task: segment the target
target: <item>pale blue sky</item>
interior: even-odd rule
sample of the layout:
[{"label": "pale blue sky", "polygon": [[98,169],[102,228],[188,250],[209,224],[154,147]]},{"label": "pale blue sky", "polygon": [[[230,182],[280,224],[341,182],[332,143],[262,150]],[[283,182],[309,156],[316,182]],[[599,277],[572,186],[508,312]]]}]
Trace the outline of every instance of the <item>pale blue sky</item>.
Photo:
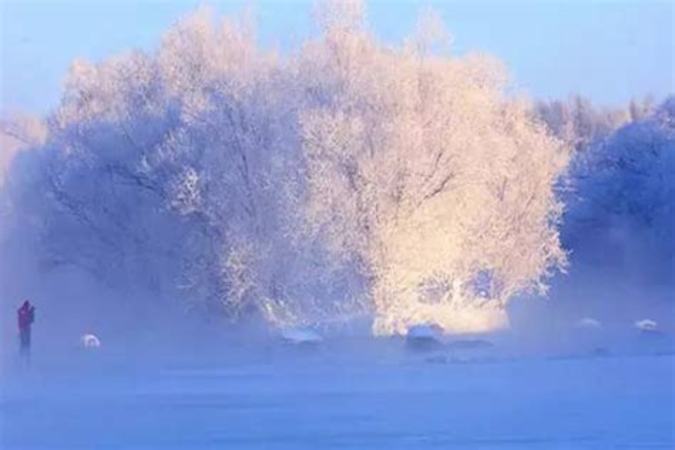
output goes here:
[{"label": "pale blue sky", "polygon": [[[503,60],[509,68],[515,88],[538,98],[564,97],[571,93],[581,93],[602,104],[616,104],[652,93],[657,99],[673,92],[674,37],[673,32],[674,10],[672,2],[648,0],[620,1],[549,0],[407,1],[370,0],[368,4],[368,20],[376,34],[388,43],[400,42],[412,29],[419,10],[429,5],[439,12],[454,37],[454,51],[458,53],[474,50],[489,52]],[[158,43],[163,31],[180,17],[204,2],[189,0],[0,0],[0,61],[1,65],[0,110],[21,110],[43,113],[56,104],[60,93],[61,82],[71,60],[76,57],[97,60],[132,47],[150,49]],[[208,3],[221,13],[232,13],[251,3],[256,14],[260,39],[263,45],[291,48],[312,32],[310,15],[314,1],[288,0],[229,1],[213,0]]]}]

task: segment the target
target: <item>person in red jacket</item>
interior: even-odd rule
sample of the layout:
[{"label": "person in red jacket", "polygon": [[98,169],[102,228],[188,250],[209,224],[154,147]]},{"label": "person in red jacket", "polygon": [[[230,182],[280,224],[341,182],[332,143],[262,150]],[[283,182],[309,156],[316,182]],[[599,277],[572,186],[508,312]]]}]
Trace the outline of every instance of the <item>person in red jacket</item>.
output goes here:
[{"label": "person in red jacket", "polygon": [[22,354],[27,356],[30,352],[31,338],[31,327],[35,317],[35,308],[27,299],[17,311],[20,345],[20,350]]}]

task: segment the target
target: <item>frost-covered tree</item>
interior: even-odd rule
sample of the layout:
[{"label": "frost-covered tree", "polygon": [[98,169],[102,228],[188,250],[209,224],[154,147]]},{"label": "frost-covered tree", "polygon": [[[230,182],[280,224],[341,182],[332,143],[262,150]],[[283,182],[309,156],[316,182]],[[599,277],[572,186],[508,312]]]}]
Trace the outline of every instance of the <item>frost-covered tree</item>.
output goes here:
[{"label": "frost-covered tree", "polygon": [[546,124],[555,136],[572,145],[577,151],[581,151],[602,140],[617,129],[632,120],[636,120],[640,114],[646,114],[650,107],[650,100],[646,99],[641,102],[633,101],[625,108],[603,108],[593,105],[589,99],[577,95],[570,97],[566,100],[538,101],[535,106],[535,111],[537,118]]},{"label": "frost-covered tree", "polygon": [[375,311],[374,331],[379,334],[401,333],[414,323],[432,322],[450,331],[480,331],[505,325],[504,304],[517,293],[543,288],[543,279],[565,261],[556,227],[561,209],[551,188],[566,166],[567,150],[540,125],[531,120],[526,104],[506,99],[503,93],[504,79],[500,65],[488,57],[452,58],[421,53],[415,45],[400,49],[385,48],[368,34],[361,22],[348,15],[350,20],[329,20],[321,38],[308,44],[300,56],[298,73],[305,92],[300,120],[308,180],[307,207],[309,230],[325,240],[339,260],[357,264],[368,280],[368,295]]},{"label": "frost-covered tree", "polygon": [[[174,26],[165,36],[157,52],[120,55],[96,64],[77,60],[72,66],[60,106],[49,118],[49,135],[26,160],[17,166],[10,189],[19,207],[14,211],[18,229],[36,217],[34,235],[39,236],[41,258],[48,266],[75,265],[114,285],[140,286],[163,297],[187,299],[188,304],[236,318],[248,311],[259,311],[273,321],[302,322],[305,315],[316,317],[322,312],[309,293],[327,280],[329,274],[318,269],[323,256],[321,246],[308,240],[294,241],[286,237],[299,215],[293,208],[299,165],[297,94],[292,72],[273,55],[259,49],[247,21],[214,21],[208,9],[202,9]],[[333,286],[344,285],[339,275],[329,273]]]},{"label": "frost-covered tree", "polygon": [[16,155],[21,151],[25,149],[41,145],[44,141],[46,137],[46,128],[44,123],[40,119],[22,114],[17,114],[1,119],[0,120],[0,188],[2,187],[5,177],[13,162]]},{"label": "frost-covered tree", "polygon": [[606,265],[620,264],[633,269],[641,267],[640,272],[648,268],[652,279],[672,282],[675,264],[674,231],[675,215],[675,99],[670,98],[648,115],[621,128],[603,140],[588,147],[573,160],[571,175],[574,191],[568,200],[569,210],[565,220],[565,242],[575,250],[578,262],[605,259],[601,262]]},{"label": "frost-covered tree", "polygon": [[[140,54],[125,59],[119,58],[96,67],[83,63],[75,63],[67,84],[61,107],[49,118],[47,139],[17,159],[8,188],[14,199],[16,226],[21,232],[33,226],[35,235],[39,237],[41,253],[39,259],[48,266],[75,265],[95,274],[130,281],[128,275],[156,285],[154,266],[158,259],[149,249],[159,252],[154,228],[158,226],[162,191],[157,181],[144,176],[137,166],[142,156],[134,146],[141,137],[137,132],[142,122],[150,126],[148,111],[139,101],[135,112],[130,99],[135,95],[142,96],[145,81],[143,69],[148,69],[150,63]],[[123,78],[124,74],[138,81],[133,84]]]}]

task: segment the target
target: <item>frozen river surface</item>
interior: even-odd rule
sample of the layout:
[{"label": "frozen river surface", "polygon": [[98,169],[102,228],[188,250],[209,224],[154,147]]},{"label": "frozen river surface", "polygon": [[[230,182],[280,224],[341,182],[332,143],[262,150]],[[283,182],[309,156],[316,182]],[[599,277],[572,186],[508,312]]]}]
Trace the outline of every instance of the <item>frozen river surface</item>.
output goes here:
[{"label": "frozen river surface", "polygon": [[530,358],[460,362],[444,359],[411,357],[397,360],[335,359],[301,352],[267,360],[205,365],[174,364],[130,370],[110,363],[104,373],[86,366],[75,375],[52,369],[48,377],[35,364],[21,376],[4,374],[0,411],[0,449],[63,449],[502,449],[675,449],[673,375],[675,361],[672,355],[572,358]]}]

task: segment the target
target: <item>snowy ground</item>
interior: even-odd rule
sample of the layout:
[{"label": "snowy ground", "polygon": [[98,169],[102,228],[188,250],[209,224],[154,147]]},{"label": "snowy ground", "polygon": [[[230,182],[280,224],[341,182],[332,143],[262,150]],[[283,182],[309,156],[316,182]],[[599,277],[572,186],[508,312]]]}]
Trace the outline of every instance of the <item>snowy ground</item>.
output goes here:
[{"label": "snowy ground", "polygon": [[51,449],[401,449],[660,449],[675,448],[673,379],[675,359],[671,352],[617,356],[610,355],[565,357],[461,358],[455,353],[420,353],[402,349],[397,341],[385,351],[372,349],[355,358],[331,348],[267,350],[255,358],[203,362],[190,361],[137,365],[133,370],[113,358],[104,359],[100,354],[78,354],[78,374],[67,371],[57,363],[42,368],[35,360],[30,370],[4,372],[0,408],[0,448],[8,450]]}]

